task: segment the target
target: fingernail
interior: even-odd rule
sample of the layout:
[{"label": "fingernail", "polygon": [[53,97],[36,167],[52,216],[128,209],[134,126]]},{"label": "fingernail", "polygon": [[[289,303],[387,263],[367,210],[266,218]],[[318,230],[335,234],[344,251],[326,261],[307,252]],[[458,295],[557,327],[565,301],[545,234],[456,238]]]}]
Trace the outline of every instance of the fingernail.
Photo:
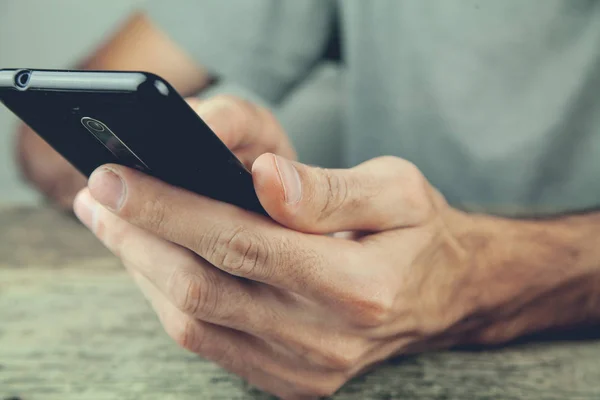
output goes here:
[{"label": "fingernail", "polygon": [[122,205],[125,198],[125,184],[121,177],[111,170],[107,168],[99,168],[91,176],[88,183],[88,186],[93,197],[100,203],[113,211],[118,211]]},{"label": "fingernail", "polygon": [[298,171],[291,162],[279,156],[275,156],[275,162],[282,185],[284,189],[285,199],[286,203],[290,204],[294,204],[300,201],[302,194],[302,187],[300,177]]},{"label": "fingernail", "polygon": [[73,209],[75,214],[80,221],[91,230],[94,231],[95,229],[96,213],[96,208],[94,199],[90,195],[88,190],[82,190],[76,197],[74,201]]}]

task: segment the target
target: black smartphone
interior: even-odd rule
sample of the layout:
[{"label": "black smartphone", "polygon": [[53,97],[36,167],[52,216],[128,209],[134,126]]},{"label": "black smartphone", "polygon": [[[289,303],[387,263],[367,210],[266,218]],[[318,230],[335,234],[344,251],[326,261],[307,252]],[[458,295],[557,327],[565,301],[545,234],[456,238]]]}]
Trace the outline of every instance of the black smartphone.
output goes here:
[{"label": "black smartphone", "polygon": [[260,214],[267,215],[257,198],[250,173],[167,81],[153,74],[141,72],[49,70],[19,69],[1,69],[0,74],[0,101],[5,105],[83,174],[88,176],[99,166],[108,163],[115,163],[134,168],[171,184],[217,200],[229,203]]}]

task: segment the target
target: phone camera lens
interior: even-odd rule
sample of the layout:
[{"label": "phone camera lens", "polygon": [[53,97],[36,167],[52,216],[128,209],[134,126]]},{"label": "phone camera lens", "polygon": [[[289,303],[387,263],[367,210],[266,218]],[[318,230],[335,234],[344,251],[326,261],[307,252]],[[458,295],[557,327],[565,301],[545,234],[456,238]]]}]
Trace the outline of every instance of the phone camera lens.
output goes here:
[{"label": "phone camera lens", "polygon": [[106,129],[104,125],[96,120],[89,119],[85,121],[86,126],[90,129],[96,132],[104,132]]},{"label": "phone camera lens", "polygon": [[15,83],[16,87],[22,89],[26,89],[29,83],[31,76],[31,72],[26,70],[25,70],[18,72],[15,77]]}]

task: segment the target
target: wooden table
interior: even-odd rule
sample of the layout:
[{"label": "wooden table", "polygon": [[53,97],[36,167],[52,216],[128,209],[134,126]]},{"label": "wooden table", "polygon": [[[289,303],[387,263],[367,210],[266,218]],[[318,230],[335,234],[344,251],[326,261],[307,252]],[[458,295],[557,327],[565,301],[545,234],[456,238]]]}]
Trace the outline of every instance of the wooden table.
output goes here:
[{"label": "wooden table", "polygon": [[[155,316],[119,264],[93,237],[73,219],[47,208],[0,208],[0,399],[18,396],[24,400],[183,399],[257,399],[269,398],[223,370],[179,348],[164,333]],[[346,385],[334,398],[343,399],[600,399],[600,339],[533,342],[512,346],[500,350],[443,352],[396,360]]]}]

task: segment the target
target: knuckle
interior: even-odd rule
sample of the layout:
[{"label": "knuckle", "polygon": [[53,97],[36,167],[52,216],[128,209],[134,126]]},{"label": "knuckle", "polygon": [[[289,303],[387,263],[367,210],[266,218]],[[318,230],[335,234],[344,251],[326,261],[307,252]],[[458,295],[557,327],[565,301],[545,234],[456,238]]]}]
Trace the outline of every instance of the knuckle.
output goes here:
[{"label": "knuckle", "polygon": [[387,306],[377,302],[369,301],[362,301],[362,302],[355,304],[355,318],[354,318],[358,325],[365,327],[377,327],[383,325],[389,321],[389,309]]},{"label": "knuckle", "polygon": [[321,365],[326,368],[338,371],[347,371],[356,366],[362,353],[358,351],[359,347],[351,347],[345,344],[335,346],[332,348],[327,349],[321,353]]},{"label": "knuckle", "polygon": [[[176,268],[169,280],[168,287],[168,291],[176,307],[181,311],[186,314],[198,317],[209,318],[214,315],[218,300],[218,292],[208,280],[195,273],[191,273],[189,269],[185,268]],[[192,268],[197,268],[196,264],[192,262]]]},{"label": "knuckle", "polygon": [[371,328],[379,327],[389,322],[393,313],[393,307],[394,301],[393,296],[389,295],[382,289],[383,285],[380,288],[366,289],[361,290],[350,296],[347,301],[348,312],[353,322],[360,327]]},{"label": "knuckle", "polygon": [[188,279],[186,283],[182,286],[182,290],[183,296],[178,304],[181,311],[188,314],[192,315],[196,315],[201,308],[203,303],[206,303],[203,299],[204,295],[204,291],[198,281],[194,279]]},{"label": "knuckle", "polygon": [[386,162],[388,165],[389,176],[393,181],[402,183],[403,185],[408,184],[410,185],[410,189],[422,189],[422,185],[424,177],[416,165],[406,160],[395,157],[387,157]]},{"label": "knuckle", "polygon": [[202,332],[195,320],[185,317],[184,319],[174,326],[169,326],[165,327],[168,334],[178,345],[187,350],[196,353],[201,352],[202,346]]},{"label": "knuckle", "polygon": [[397,192],[400,199],[403,209],[409,212],[412,220],[416,223],[423,221],[429,218],[433,211],[432,203],[429,194],[428,185],[428,181],[416,165],[406,160],[396,157],[383,157],[382,161],[387,164],[388,178],[393,187],[399,188]]},{"label": "knuckle", "polygon": [[[327,194],[319,214],[319,218],[320,220],[328,218],[339,210],[344,206],[352,208],[353,204],[348,204],[349,192],[349,185],[347,179],[343,178],[338,174],[326,169],[321,169],[324,177],[324,182]],[[353,201],[358,202],[358,197]]]},{"label": "knuckle", "polygon": [[[140,221],[142,226],[154,233],[164,233],[170,212],[169,201],[163,195],[155,194],[155,195],[144,201],[137,217]],[[134,211],[128,211],[127,213],[133,217]]]},{"label": "knuckle", "polygon": [[244,228],[237,228],[230,231],[220,232],[214,242],[210,261],[215,263],[235,275],[267,278],[268,272],[264,270],[269,253],[266,241],[259,235]]},{"label": "knuckle", "polygon": [[381,171],[385,171],[387,178],[395,182],[404,182],[406,181],[411,182],[416,179],[421,178],[422,174],[418,167],[413,163],[407,160],[393,156],[384,156],[374,159],[375,162]]},{"label": "knuckle", "polygon": [[322,369],[326,370],[330,373],[336,373],[343,375],[353,369],[359,362],[361,358],[368,349],[365,339],[353,335],[328,332],[327,334],[320,334],[320,339],[317,341],[306,338],[296,338],[285,341],[289,344],[292,343],[296,353],[310,364]]}]

